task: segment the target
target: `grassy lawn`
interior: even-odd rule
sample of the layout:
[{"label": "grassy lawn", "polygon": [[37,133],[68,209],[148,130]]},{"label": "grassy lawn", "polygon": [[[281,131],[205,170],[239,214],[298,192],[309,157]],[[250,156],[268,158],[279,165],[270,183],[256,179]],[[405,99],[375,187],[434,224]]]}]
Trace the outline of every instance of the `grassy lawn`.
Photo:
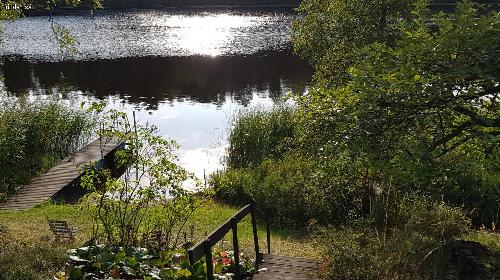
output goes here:
[{"label": "grassy lawn", "polygon": [[[315,246],[313,240],[305,231],[288,229],[273,227],[271,224],[271,250],[272,254],[302,257],[319,258],[319,251]],[[193,216],[192,223],[195,227],[195,232],[201,235],[194,239],[201,239],[207,233],[209,233],[215,229],[238,211],[238,208],[215,202],[209,202],[201,208],[196,211]],[[243,221],[239,223],[238,234],[240,242],[240,246],[244,252],[252,253],[253,247],[253,232],[249,215]],[[262,252],[266,251],[266,232],[265,223],[257,218],[258,226],[259,245]],[[225,239],[226,247],[232,245],[232,233],[230,232]]]},{"label": "grassy lawn", "polygon": [[[0,224],[4,232],[0,238],[0,279],[46,279],[56,271],[62,268],[66,260],[64,253],[66,249],[80,246],[90,238],[92,229],[91,217],[88,212],[78,206],[64,205],[54,205],[46,204],[27,211],[0,211]],[[306,232],[287,229],[278,229],[271,226],[272,230],[271,237],[271,249],[273,254],[277,254],[302,257],[319,258],[319,251],[312,240]],[[195,212],[187,228],[194,226],[194,241],[196,242],[216,228],[240,209],[211,201],[208,201]],[[55,244],[53,237],[49,229],[47,221],[52,219],[57,220],[66,220],[71,225],[79,227],[79,231],[73,244]],[[250,218],[246,217],[239,225],[240,248],[246,253],[253,254],[253,236]],[[263,222],[259,227],[259,240],[261,251],[266,251],[266,232]],[[216,246],[215,251],[221,248],[231,249],[232,236],[230,232],[222,243]]]}]

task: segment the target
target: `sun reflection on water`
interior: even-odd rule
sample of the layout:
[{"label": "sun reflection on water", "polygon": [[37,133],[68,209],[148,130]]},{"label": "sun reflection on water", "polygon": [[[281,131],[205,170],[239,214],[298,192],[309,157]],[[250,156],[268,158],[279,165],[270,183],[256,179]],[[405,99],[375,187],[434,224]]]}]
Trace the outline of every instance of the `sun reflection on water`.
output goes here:
[{"label": "sun reflection on water", "polygon": [[224,54],[226,50],[232,46],[232,42],[239,37],[249,36],[245,32],[241,32],[242,29],[247,30],[260,24],[266,19],[262,17],[243,15],[203,13],[195,15],[173,15],[151,18],[144,18],[143,25],[158,28],[163,31],[164,41],[169,42],[176,41],[176,47],[197,55],[216,56]]},{"label": "sun reflection on water", "polygon": [[289,47],[290,25],[293,15],[286,13],[269,13],[222,11],[196,12],[159,10],[117,12],[111,11],[99,11],[92,17],[86,16],[53,16],[54,22],[67,27],[78,41],[78,53],[69,58],[62,56],[54,42],[50,22],[46,17],[29,17],[10,22],[4,22],[5,45],[0,53],[4,55],[21,55],[31,59],[56,60],[62,59],[81,60],[108,59],[128,57],[157,56],[161,57],[176,56],[216,56],[242,54],[251,54],[264,50],[277,50]]}]

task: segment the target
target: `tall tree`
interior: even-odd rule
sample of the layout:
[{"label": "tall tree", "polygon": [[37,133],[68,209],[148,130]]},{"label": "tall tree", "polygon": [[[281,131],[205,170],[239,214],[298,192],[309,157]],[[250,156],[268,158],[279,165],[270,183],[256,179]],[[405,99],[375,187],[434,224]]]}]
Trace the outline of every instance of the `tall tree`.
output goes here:
[{"label": "tall tree", "polygon": [[489,222],[495,216],[500,200],[500,107],[500,17],[498,11],[485,15],[477,5],[465,1],[459,3],[455,14],[439,14],[428,17],[417,11],[415,20],[403,21],[397,26],[400,36],[392,44],[375,42],[357,50],[357,59],[348,69],[349,79],[339,86],[319,87],[312,90],[310,94],[302,98],[300,103],[302,140],[314,153],[334,160],[336,154],[349,149],[357,158],[364,158],[368,169],[373,170],[381,180],[395,180],[400,187],[409,190],[423,189],[434,195],[442,195],[458,204],[464,203],[471,208],[487,203]]},{"label": "tall tree", "polygon": [[315,79],[318,85],[337,85],[342,84],[349,80],[347,69],[359,58],[360,51],[364,46],[376,42],[392,45],[399,35],[396,24],[399,20],[411,18],[411,12],[416,5],[424,6],[426,1],[398,0],[365,1],[359,0],[353,1],[339,0],[304,0],[298,10],[299,16],[293,25],[293,42],[295,51],[303,57],[308,59],[315,68],[316,72]]}]

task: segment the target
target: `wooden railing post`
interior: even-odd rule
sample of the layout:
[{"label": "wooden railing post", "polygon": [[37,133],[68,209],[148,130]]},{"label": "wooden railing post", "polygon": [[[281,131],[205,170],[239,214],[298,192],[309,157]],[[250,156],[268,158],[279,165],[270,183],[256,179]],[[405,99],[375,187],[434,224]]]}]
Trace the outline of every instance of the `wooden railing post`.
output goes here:
[{"label": "wooden railing post", "polygon": [[213,268],[214,270],[213,265],[212,252],[211,248],[210,239],[206,239],[204,242],[205,255],[206,261],[207,274],[207,278],[208,280],[212,280],[214,279],[213,272],[214,274]]},{"label": "wooden railing post", "polygon": [[267,253],[270,254],[271,254],[271,248],[270,241],[271,243],[271,238],[270,223],[268,218],[266,218],[266,225],[267,241]]},{"label": "wooden railing post", "polygon": [[258,269],[258,265],[260,261],[260,254],[258,238],[257,226],[256,219],[255,206],[252,202],[251,207],[251,220],[253,231],[254,238],[255,252],[256,256],[255,263],[255,268]]},{"label": "wooden railing post", "polygon": [[238,239],[238,233],[237,226],[238,222],[234,217],[231,219],[232,224],[233,244],[234,257],[235,277],[236,280],[240,280],[241,278],[240,265],[240,255]]},{"label": "wooden railing post", "polygon": [[[214,269],[212,251],[212,247],[226,236],[229,231],[232,231],[233,235],[234,258],[236,279],[242,279],[242,275],[240,267],[240,251],[238,237],[238,223],[244,219],[249,214],[251,215],[251,219],[254,238],[255,252],[255,268],[258,269],[258,266],[262,258],[259,248],[258,232],[256,219],[257,209],[254,204],[248,204],[239,211],[225,223],[211,233],[205,240],[201,241],[196,245],[188,250],[189,260],[190,264],[193,265],[205,256],[206,262],[207,280],[214,280]],[[268,221],[266,219],[267,227],[267,238],[268,244],[267,251],[270,252],[270,234]]]}]

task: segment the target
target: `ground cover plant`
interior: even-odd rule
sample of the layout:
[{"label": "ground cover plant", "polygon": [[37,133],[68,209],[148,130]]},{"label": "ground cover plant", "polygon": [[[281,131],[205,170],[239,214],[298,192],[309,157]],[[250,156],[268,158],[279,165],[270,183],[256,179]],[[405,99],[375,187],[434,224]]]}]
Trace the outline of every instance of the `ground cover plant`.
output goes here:
[{"label": "ground cover plant", "polygon": [[[110,278],[129,279],[206,279],[206,265],[204,261],[200,261],[193,265],[189,263],[186,249],[183,248],[171,251],[165,251],[152,249],[129,247],[126,249],[122,247],[115,247],[91,244],[92,245],[74,249],[68,250],[68,254],[70,259],[66,266],[66,271],[60,272],[56,275],[56,279],[106,279]],[[215,255],[212,261],[214,262],[214,275],[215,279],[230,279],[234,274],[234,251],[222,251]],[[253,270],[253,261],[245,255],[241,254],[240,270],[244,276],[248,276]]]}]

